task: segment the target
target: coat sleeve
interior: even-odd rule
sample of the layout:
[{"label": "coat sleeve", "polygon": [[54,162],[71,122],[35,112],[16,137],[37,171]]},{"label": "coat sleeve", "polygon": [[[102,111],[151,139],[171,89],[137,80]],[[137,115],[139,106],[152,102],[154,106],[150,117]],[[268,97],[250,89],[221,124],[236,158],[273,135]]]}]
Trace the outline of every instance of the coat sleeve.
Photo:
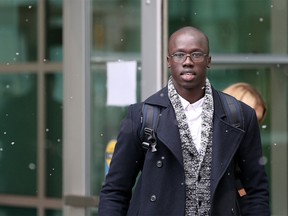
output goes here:
[{"label": "coat sleeve", "polygon": [[240,202],[242,215],[251,215],[266,216],[270,215],[269,200],[269,193],[268,180],[267,176],[265,172],[265,166],[263,158],[261,142],[260,133],[258,122],[256,116],[255,111],[245,106],[243,106],[246,125],[246,134],[242,142],[238,152],[238,163],[240,167],[241,171],[240,177],[247,194],[247,195],[241,198]]},{"label": "coat sleeve", "polygon": [[139,105],[131,105],[128,109],[128,113],[121,125],[121,128],[118,135],[114,153],[111,161],[109,170],[106,176],[105,181],[100,193],[99,209],[98,210],[99,216],[115,216],[126,215],[128,210],[131,197],[132,193],[132,189],[135,183],[138,174],[142,168],[143,161],[144,155],[141,146],[138,131],[139,126],[141,121],[140,117],[141,109]]}]

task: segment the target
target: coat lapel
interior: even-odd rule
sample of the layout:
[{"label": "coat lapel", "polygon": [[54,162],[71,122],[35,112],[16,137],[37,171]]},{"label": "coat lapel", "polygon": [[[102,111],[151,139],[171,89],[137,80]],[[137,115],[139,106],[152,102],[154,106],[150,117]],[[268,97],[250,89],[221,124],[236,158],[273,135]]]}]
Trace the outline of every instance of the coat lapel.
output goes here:
[{"label": "coat lapel", "polygon": [[157,133],[158,133],[158,137],[164,145],[166,145],[169,150],[173,153],[181,165],[183,164],[182,150],[181,145],[180,135],[179,132],[178,125],[173,108],[170,106],[162,112],[161,120],[159,122]]},{"label": "coat lapel", "polygon": [[183,163],[182,152],[180,136],[177,122],[173,107],[172,106],[168,97],[168,90],[167,85],[166,87],[162,89],[158,92],[152,96],[148,98],[145,102],[153,105],[161,106],[162,107],[161,116],[158,124],[157,131],[157,136],[160,141],[168,148],[177,159],[182,166]]},{"label": "coat lapel", "polygon": [[236,128],[231,125],[225,121],[226,116],[219,97],[214,90],[214,104],[215,108],[214,112],[213,129],[212,155],[211,188],[211,193],[213,197],[216,188],[222,176],[224,175],[236,152],[244,135],[244,131],[242,129]]}]

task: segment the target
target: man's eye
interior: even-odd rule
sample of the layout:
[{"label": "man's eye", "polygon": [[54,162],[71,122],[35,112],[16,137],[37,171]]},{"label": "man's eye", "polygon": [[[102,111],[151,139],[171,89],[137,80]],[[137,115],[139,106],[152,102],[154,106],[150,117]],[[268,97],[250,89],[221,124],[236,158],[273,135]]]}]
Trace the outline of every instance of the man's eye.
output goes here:
[{"label": "man's eye", "polygon": [[174,56],[178,58],[181,58],[185,56],[185,54],[183,53],[175,53]]},{"label": "man's eye", "polygon": [[197,58],[202,56],[202,53],[192,53],[192,56]]}]

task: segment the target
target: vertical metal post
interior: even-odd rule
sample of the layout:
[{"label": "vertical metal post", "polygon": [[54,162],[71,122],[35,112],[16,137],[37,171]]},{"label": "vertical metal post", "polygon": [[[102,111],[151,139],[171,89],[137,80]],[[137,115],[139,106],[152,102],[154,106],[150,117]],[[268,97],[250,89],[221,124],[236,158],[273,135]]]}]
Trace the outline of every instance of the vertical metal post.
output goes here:
[{"label": "vertical metal post", "polygon": [[[65,204],[66,199],[69,195],[86,196],[90,194],[89,185],[90,187],[90,155],[89,151],[90,143],[90,87],[89,83],[90,67],[89,68],[90,54],[89,50],[90,44],[90,28],[89,24],[90,16],[90,0],[81,1],[75,0],[64,0],[64,64],[64,112],[64,125],[63,168],[63,189]],[[86,212],[85,206],[73,206],[68,204],[63,208],[65,216],[84,216]]]},{"label": "vertical metal post", "polygon": [[167,85],[168,77],[169,77],[168,74],[169,73],[167,65],[168,44],[169,36],[168,21],[169,23],[168,14],[168,1],[163,1],[162,8],[162,46],[163,44],[162,51],[162,86]]},{"label": "vertical metal post", "polygon": [[[45,48],[44,44],[46,43],[45,24],[46,15],[45,12],[45,1],[39,1],[38,14],[38,22],[37,26],[38,32],[38,61],[37,86],[37,103],[38,117],[37,121],[38,127],[37,135],[38,133],[37,140],[38,145],[37,154],[37,165],[38,169],[37,176],[37,183],[38,191],[37,195],[39,200],[43,200],[45,196],[45,190],[46,180],[45,176],[46,172],[45,136],[45,127],[46,123],[45,118],[46,113],[45,102],[45,77],[44,68]],[[42,205],[37,208],[37,216],[45,216],[45,210]]]},{"label": "vertical metal post", "polygon": [[[271,69],[271,135],[272,142],[271,145],[271,187],[272,215],[288,215],[288,210],[287,206],[288,200],[287,194],[288,184],[288,171],[287,173],[288,163],[287,155],[288,149],[287,145],[288,141],[288,137],[287,133],[288,127],[287,103],[288,105],[287,97],[282,96],[288,93],[287,73],[285,76],[285,70],[288,70],[287,66],[283,67],[280,64],[279,67],[275,67]],[[288,5],[287,0],[273,0],[271,3],[271,31],[272,45],[271,47],[272,53],[287,55],[288,51],[287,43],[288,35],[288,17],[287,13],[288,9]],[[281,167],[281,171],[279,173],[279,167]],[[282,109],[286,106],[286,110]]]},{"label": "vertical metal post", "polygon": [[162,47],[162,0],[141,0],[141,46],[142,60],[142,64],[141,85],[142,83],[141,92],[141,99],[143,100],[161,88],[162,82],[162,60],[163,56]]}]

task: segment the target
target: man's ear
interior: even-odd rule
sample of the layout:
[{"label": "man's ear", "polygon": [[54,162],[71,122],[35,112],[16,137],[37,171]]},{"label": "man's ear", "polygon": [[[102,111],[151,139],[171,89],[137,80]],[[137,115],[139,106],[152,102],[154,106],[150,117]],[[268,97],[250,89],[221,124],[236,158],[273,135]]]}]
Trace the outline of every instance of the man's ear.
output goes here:
[{"label": "man's ear", "polygon": [[167,56],[166,60],[167,58],[167,67],[170,68],[171,66],[169,62],[169,57]]},{"label": "man's ear", "polygon": [[207,66],[205,67],[210,68],[211,62],[211,56],[209,56],[209,58],[207,60]]}]

